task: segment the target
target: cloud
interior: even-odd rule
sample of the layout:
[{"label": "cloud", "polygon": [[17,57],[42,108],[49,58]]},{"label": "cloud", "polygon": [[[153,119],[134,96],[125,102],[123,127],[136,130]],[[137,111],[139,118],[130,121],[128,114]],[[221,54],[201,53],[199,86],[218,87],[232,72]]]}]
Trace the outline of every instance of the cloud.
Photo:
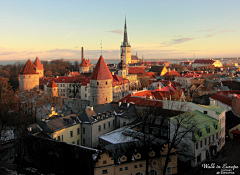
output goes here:
[{"label": "cloud", "polygon": [[224,30],[220,31],[216,32],[217,33],[209,34],[205,35],[205,38],[209,38],[222,33],[235,32],[235,30]]},{"label": "cloud", "polygon": [[36,54],[43,53],[43,51],[38,51],[40,52],[29,52],[26,54]]},{"label": "cloud", "polygon": [[114,33],[122,35],[123,33],[123,31],[121,30],[113,30],[111,31],[105,31],[108,32]]},{"label": "cloud", "polygon": [[216,28],[214,27],[206,30],[199,30],[196,32],[209,32],[214,30]]},{"label": "cloud", "polygon": [[171,43],[174,44],[178,44],[182,43],[193,40],[195,38],[182,38],[178,39],[172,39]]},{"label": "cloud", "polygon": [[167,47],[175,44],[179,44],[189,41],[196,39],[194,38],[180,38],[178,39],[172,39],[172,40],[168,42],[162,43],[161,44],[159,47]]},{"label": "cloud", "polygon": [[0,55],[8,55],[15,54],[17,52],[1,52]]}]

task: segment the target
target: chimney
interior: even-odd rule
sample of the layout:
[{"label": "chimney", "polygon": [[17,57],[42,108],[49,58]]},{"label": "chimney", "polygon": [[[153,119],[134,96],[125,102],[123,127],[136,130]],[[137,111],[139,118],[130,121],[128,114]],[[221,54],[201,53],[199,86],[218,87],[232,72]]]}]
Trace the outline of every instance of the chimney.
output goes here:
[{"label": "chimney", "polygon": [[84,55],[83,51],[83,47],[81,47],[81,59],[83,62]]}]

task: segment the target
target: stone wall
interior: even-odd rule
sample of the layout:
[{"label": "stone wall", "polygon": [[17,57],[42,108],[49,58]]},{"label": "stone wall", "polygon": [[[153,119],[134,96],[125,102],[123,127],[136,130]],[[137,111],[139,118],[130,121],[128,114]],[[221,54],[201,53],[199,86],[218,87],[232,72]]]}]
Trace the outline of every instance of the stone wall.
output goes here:
[{"label": "stone wall", "polygon": [[21,91],[25,90],[29,90],[35,88],[39,89],[39,74],[30,74],[26,75],[20,75],[19,84],[19,90]]},{"label": "stone wall", "polygon": [[109,103],[112,102],[113,98],[112,85],[112,79],[107,79],[109,80],[90,80],[90,106],[95,106],[101,104]]},{"label": "stone wall", "polygon": [[62,98],[63,104],[64,104],[70,107],[71,108],[73,113],[77,113],[83,110],[84,109],[85,109],[87,108],[85,107],[90,105],[90,101],[88,100],[84,100],[76,98]]}]

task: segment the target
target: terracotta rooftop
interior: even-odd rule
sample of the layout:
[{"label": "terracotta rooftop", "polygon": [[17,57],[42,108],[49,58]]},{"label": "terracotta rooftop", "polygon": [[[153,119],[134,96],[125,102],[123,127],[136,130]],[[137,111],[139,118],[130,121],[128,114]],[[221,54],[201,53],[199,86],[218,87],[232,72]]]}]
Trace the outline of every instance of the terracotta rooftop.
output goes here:
[{"label": "terracotta rooftop", "polygon": [[20,74],[24,75],[31,74],[39,74],[37,73],[36,72],[35,67],[33,63],[32,63],[30,59],[29,59],[22,70],[21,69]]},{"label": "terracotta rooftop", "polygon": [[148,73],[143,70],[142,68],[138,67],[129,67],[128,69],[128,73],[131,74],[135,74],[144,76],[148,76],[149,77]]},{"label": "terracotta rooftop", "polygon": [[216,61],[215,60],[211,59],[196,59],[198,60],[194,60],[193,64],[212,64]]},{"label": "terracotta rooftop", "polygon": [[83,57],[82,64],[81,62],[80,67],[89,67],[90,66],[90,62],[88,58],[88,60],[84,58]]},{"label": "terracotta rooftop", "polygon": [[97,63],[95,68],[94,69],[90,78],[90,79],[95,80],[100,80],[113,79],[112,75],[109,70],[106,64],[104,59],[103,59],[102,55],[101,55]]},{"label": "terracotta rooftop", "polygon": [[37,56],[34,63],[34,66],[39,70],[43,70],[43,66]]},{"label": "terracotta rooftop", "polygon": [[56,83],[53,81],[51,82],[46,86],[48,87],[55,88],[53,87],[58,87]]},{"label": "terracotta rooftop", "polygon": [[235,95],[239,96],[240,92],[239,90],[235,90],[231,91],[221,91],[216,93],[209,97],[211,98],[218,101],[223,102],[221,103],[225,104],[229,106],[233,106],[232,105],[233,94],[237,94]]},{"label": "terracotta rooftop", "polygon": [[168,72],[163,75],[165,78],[169,76],[180,76],[180,74],[176,71],[172,71]]}]

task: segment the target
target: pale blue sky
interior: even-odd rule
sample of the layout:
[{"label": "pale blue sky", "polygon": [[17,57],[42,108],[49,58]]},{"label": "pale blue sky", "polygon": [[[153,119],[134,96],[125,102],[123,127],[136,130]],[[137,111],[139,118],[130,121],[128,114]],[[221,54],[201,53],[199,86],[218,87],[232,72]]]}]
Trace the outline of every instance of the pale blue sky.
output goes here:
[{"label": "pale blue sky", "polygon": [[93,0],[89,1],[71,0],[72,1],[63,0],[0,0],[0,60],[12,59],[32,59],[38,56],[40,60],[61,58],[70,59],[80,58],[80,49],[84,46],[86,58],[97,59],[100,54],[100,42],[103,41],[103,55],[105,59],[118,59],[120,54],[120,47],[123,37],[121,34],[123,31],[125,14],[127,17],[128,37],[132,48],[132,54],[138,53],[140,57],[144,54],[144,58],[155,59],[178,58],[192,58],[194,53],[196,58],[236,57],[240,55],[238,40],[240,37],[240,12],[239,8],[240,4],[240,0],[208,0],[196,1],[190,0],[152,1],[109,1],[104,0],[100,1]]}]

